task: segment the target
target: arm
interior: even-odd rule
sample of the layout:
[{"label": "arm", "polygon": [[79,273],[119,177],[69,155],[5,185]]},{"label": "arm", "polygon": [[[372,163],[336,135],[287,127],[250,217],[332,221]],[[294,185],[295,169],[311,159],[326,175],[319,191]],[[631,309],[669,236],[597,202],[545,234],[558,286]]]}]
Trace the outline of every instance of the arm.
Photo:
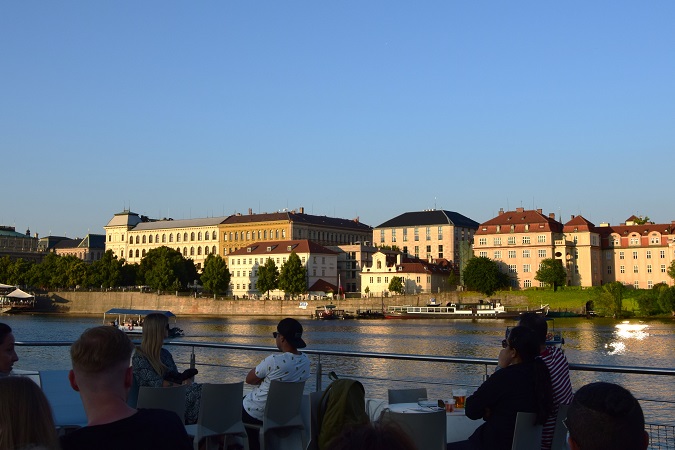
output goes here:
[{"label": "arm", "polygon": [[477,389],[475,393],[468,397],[466,401],[465,415],[471,419],[476,420],[482,418],[488,420],[492,406],[497,403],[503,389],[508,389],[508,386],[504,386],[503,382],[505,373],[503,369],[496,372],[491,376]]},{"label": "arm", "polygon": [[132,360],[133,370],[133,375],[136,381],[139,386],[162,387],[164,382],[163,377],[158,374],[152,367],[147,359],[137,353],[134,356]]},{"label": "arm", "polygon": [[268,374],[272,367],[274,367],[274,359],[272,354],[262,361],[254,368],[249,371],[246,377],[245,382],[252,385],[260,385]]},{"label": "arm", "polygon": [[255,368],[250,370],[246,377],[245,382],[248,384],[254,385],[258,385],[262,383],[263,382],[263,378],[258,378],[255,371]]}]

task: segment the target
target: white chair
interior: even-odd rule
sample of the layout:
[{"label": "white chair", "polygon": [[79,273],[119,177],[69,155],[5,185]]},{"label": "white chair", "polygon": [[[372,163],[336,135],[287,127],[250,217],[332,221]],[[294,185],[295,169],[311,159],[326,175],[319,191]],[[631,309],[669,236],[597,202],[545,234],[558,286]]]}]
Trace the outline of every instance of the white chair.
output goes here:
[{"label": "white chair", "polygon": [[310,424],[309,443],[306,450],[318,450],[318,443],[319,427],[317,414],[321,403],[321,399],[326,391],[318,391],[316,392],[312,392],[309,394],[310,410]]},{"label": "white chair", "polygon": [[301,405],[303,396],[304,382],[283,382],[274,379],[270,385],[262,425],[251,424],[245,423],[245,427],[259,430],[260,442],[260,450],[296,450],[303,449],[307,446],[301,412]]},{"label": "white chair", "polygon": [[187,385],[181,385],[169,387],[155,387],[141,386],[139,389],[136,408],[149,408],[162,409],[175,412],[183,423],[185,419],[186,403],[186,395]]},{"label": "white chair", "polygon": [[214,436],[229,436],[240,437],[245,450],[248,450],[248,440],[242,417],[243,382],[227,384],[202,384],[201,399],[197,424],[186,425],[187,434],[194,437],[194,449],[198,450],[201,439],[207,439],[205,448],[209,448],[208,438]]},{"label": "white chair", "polygon": [[391,389],[388,390],[388,404],[403,403],[416,403],[421,398],[427,398],[427,388],[411,388],[409,389],[397,389],[399,390]]},{"label": "white chair", "polygon": [[568,416],[566,415],[570,405],[560,404],[557,413],[554,432],[552,440],[551,450],[568,450],[567,437],[567,429],[563,423],[564,419]]},{"label": "white chair", "polygon": [[68,378],[69,370],[49,370],[39,372],[40,384],[42,390],[51,406],[56,427],[60,429],[77,428],[85,426],[88,422],[79,392],[72,389]]},{"label": "white chair", "polygon": [[382,419],[387,422],[392,422],[398,425],[411,439],[415,444],[418,450],[446,450],[446,414],[445,410],[428,412],[412,412],[408,413],[389,411],[385,412]]},{"label": "white chair", "polygon": [[511,450],[530,450],[540,448],[542,435],[543,425],[535,425],[536,415],[535,413],[518,412],[517,414]]}]

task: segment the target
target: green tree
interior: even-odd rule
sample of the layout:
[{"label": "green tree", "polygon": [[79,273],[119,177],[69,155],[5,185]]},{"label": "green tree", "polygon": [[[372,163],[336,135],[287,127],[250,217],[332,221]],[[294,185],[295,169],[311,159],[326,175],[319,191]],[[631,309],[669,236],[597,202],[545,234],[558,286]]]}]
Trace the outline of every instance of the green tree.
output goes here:
[{"label": "green tree", "polygon": [[59,261],[60,257],[54,253],[48,253],[39,264],[32,266],[28,275],[29,280],[28,284],[45,289],[52,287],[60,287],[62,286],[60,277],[57,276],[59,269]]},{"label": "green tree", "polygon": [[674,280],[675,280],[675,260],[673,261],[672,261],[668,268],[667,273],[670,278]]},{"label": "green tree", "polygon": [[664,312],[668,312],[675,316],[675,286],[669,286],[671,287],[662,288],[660,291],[658,301],[660,307]]},{"label": "green tree", "polygon": [[126,263],[124,259],[120,260],[123,264],[121,268],[121,273],[120,286],[137,286],[138,282],[139,265],[135,263],[132,264]]},{"label": "green tree", "polygon": [[111,250],[107,250],[104,254],[102,258],[92,264],[91,267],[88,285],[95,287],[110,288],[120,286],[122,279],[122,268],[124,264]]},{"label": "green tree", "polygon": [[657,314],[661,312],[660,306],[658,301],[661,288],[667,288],[667,285],[663,283],[659,283],[651,289],[641,292],[636,299],[639,308],[642,314],[647,315],[652,315]]},{"label": "green tree", "polygon": [[493,295],[497,290],[508,286],[508,276],[500,271],[496,262],[486,257],[474,257],[469,260],[464,267],[463,276],[464,282],[468,289],[480,292],[489,297]]},{"label": "green tree", "polygon": [[561,286],[565,284],[567,275],[565,269],[562,264],[562,261],[554,258],[549,258],[541,261],[540,266],[535,275],[535,280],[552,285],[554,292],[557,290],[557,286]]},{"label": "green tree", "polygon": [[287,261],[282,265],[279,277],[279,288],[292,297],[307,292],[307,279],[306,268],[302,266],[300,259],[295,252],[292,251]]},{"label": "green tree", "polygon": [[396,293],[401,294],[405,291],[404,290],[403,282],[401,277],[393,276],[388,286],[388,290]]},{"label": "green tree", "polygon": [[269,292],[278,288],[279,286],[279,271],[273,259],[272,258],[268,258],[263,265],[258,268],[256,287],[257,291],[262,293],[266,292],[269,299]]},{"label": "green tree", "polygon": [[230,272],[224,259],[218,255],[211,253],[207,257],[204,263],[204,269],[201,278],[202,283],[205,289],[214,293],[222,293],[227,292],[230,282]]},{"label": "green tree", "polygon": [[197,272],[192,259],[185,259],[179,251],[163,246],[149,251],[141,261],[139,268],[138,276],[142,282],[154,289],[161,291],[166,290],[180,289],[184,288],[198,278]]},{"label": "green tree", "polygon": [[618,317],[622,314],[622,302],[626,289],[622,282],[615,281],[613,282],[607,283],[598,288],[595,303],[598,306],[607,313],[611,314]]},{"label": "green tree", "polygon": [[26,285],[30,284],[30,276],[32,268],[37,264],[23,259],[18,259],[11,262],[7,269],[7,276],[3,279],[5,283],[16,285]]}]

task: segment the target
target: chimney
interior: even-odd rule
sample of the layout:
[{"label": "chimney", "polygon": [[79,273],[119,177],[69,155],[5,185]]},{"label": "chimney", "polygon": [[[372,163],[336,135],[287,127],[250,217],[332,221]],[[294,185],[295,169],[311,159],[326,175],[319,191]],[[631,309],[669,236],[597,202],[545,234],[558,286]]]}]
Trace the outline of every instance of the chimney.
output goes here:
[{"label": "chimney", "polygon": [[300,207],[299,209],[299,213],[302,214],[304,214],[304,207]]},{"label": "chimney", "polygon": [[536,209],[537,213],[542,214],[542,209],[537,209],[537,211]]},{"label": "chimney", "polygon": [[521,213],[525,212],[524,211],[524,207],[517,207],[516,210],[516,212]]},{"label": "chimney", "polygon": [[396,263],[397,265],[401,265],[402,261],[402,257],[401,253],[398,253],[396,259]]},{"label": "chimney", "polygon": [[249,208],[248,210],[248,214],[251,215],[253,214],[252,209],[253,208]]},{"label": "chimney", "polygon": [[575,217],[575,215],[571,215],[571,219],[574,219]]},{"label": "chimney", "polygon": [[504,214],[504,212],[503,208],[500,208],[498,215],[500,215]]},{"label": "chimney", "polygon": [[360,218],[357,216],[357,217],[352,220],[356,223],[359,223]]},{"label": "chimney", "polygon": [[554,219],[555,219],[555,213],[549,213],[548,216],[549,218]]}]

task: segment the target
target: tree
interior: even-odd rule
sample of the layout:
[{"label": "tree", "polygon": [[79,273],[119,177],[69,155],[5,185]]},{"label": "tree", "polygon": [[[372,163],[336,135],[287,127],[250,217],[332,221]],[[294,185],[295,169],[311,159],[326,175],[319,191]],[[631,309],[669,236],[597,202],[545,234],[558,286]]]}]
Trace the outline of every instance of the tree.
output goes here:
[{"label": "tree", "polygon": [[549,258],[541,261],[540,267],[535,276],[535,280],[552,285],[554,292],[557,290],[557,286],[561,286],[564,285],[567,277],[566,271],[562,264],[562,261],[554,258]]},{"label": "tree", "polygon": [[622,314],[622,301],[626,288],[621,282],[615,281],[614,282],[606,283],[598,289],[598,294],[595,303],[603,309],[618,317]]},{"label": "tree", "polygon": [[122,277],[122,271],[123,261],[119,260],[112,250],[107,250],[104,254],[102,258],[92,264],[88,283],[90,286],[106,288],[116,287],[121,285]]},{"label": "tree", "polygon": [[268,258],[264,265],[258,268],[258,277],[255,288],[260,292],[266,292],[269,299],[269,292],[278,288],[279,286],[279,271],[273,259],[272,258]]},{"label": "tree", "polygon": [[211,253],[207,257],[204,263],[204,269],[201,278],[202,283],[205,289],[214,293],[220,293],[227,292],[230,282],[230,272],[224,259],[218,255]]},{"label": "tree", "polygon": [[466,265],[463,272],[464,282],[468,289],[480,292],[489,297],[493,295],[498,289],[508,286],[508,276],[500,271],[496,262],[486,257],[474,257],[469,260]]},{"label": "tree", "polygon": [[658,301],[660,292],[661,289],[669,287],[664,283],[659,283],[652,288],[641,293],[636,299],[639,308],[642,314],[646,315],[650,315],[657,314],[661,311],[660,306]]},{"label": "tree", "polygon": [[282,265],[279,277],[279,288],[292,297],[307,291],[307,276],[305,267],[302,266],[300,259],[295,252],[292,251],[287,261]]},{"label": "tree", "polygon": [[675,261],[672,261],[667,271],[668,276],[672,279],[675,280]]},{"label": "tree", "polygon": [[160,290],[179,289],[184,287],[198,278],[196,269],[192,260],[185,259],[179,251],[163,246],[149,251],[141,261],[138,276],[142,281],[153,289]]},{"label": "tree", "polygon": [[671,287],[662,288],[660,291],[658,301],[659,305],[664,312],[670,312],[675,317],[675,286],[669,286]]},{"label": "tree", "polygon": [[403,282],[401,277],[393,276],[388,286],[388,290],[392,292],[395,292],[399,294],[403,294],[404,290]]}]

